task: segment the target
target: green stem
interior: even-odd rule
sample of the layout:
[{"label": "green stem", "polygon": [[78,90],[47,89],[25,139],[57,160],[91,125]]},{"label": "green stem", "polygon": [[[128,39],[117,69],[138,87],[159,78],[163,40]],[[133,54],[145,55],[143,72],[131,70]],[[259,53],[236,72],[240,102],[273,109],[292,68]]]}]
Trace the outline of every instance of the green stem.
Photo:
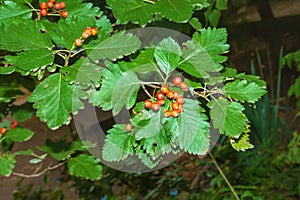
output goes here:
[{"label": "green stem", "polygon": [[237,200],[241,200],[240,199],[232,186],[225,175],[220,167],[211,153],[209,151],[209,154],[214,164],[218,170],[225,181],[233,194]]},{"label": "green stem", "polygon": [[155,4],[155,2],[150,0],[142,0],[147,3]]}]

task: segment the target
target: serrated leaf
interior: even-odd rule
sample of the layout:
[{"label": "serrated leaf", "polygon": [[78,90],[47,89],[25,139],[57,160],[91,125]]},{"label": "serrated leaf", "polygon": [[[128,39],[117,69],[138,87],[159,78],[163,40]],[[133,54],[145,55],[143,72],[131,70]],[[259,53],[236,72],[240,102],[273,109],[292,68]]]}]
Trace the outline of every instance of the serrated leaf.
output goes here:
[{"label": "serrated leaf", "polygon": [[1,24],[0,27],[0,43],[1,49],[4,49],[10,51],[19,51],[27,49],[39,49],[44,48],[42,49],[51,48],[52,44],[48,34],[44,33],[41,33],[39,28],[34,21],[29,21],[25,23],[15,24],[11,24],[7,25]]},{"label": "serrated leaf", "polygon": [[179,145],[180,148],[190,153],[195,154],[202,154],[208,150],[209,144],[209,125],[207,121],[207,115],[203,114],[204,110],[199,106],[199,101],[189,99],[185,99],[184,107],[183,111],[178,118],[178,129],[176,130],[176,134],[175,143]]},{"label": "serrated leaf", "polygon": [[156,159],[152,159],[152,157],[147,154],[143,153],[137,153],[138,158],[142,161],[142,163],[146,165],[147,167],[151,169],[157,166],[161,160],[161,157],[160,157]]},{"label": "serrated leaf", "polygon": [[162,71],[166,74],[168,74],[175,70],[179,62],[181,54],[181,52],[180,48],[178,44],[175,40],[170,37],[167,38],[162,40],[156,48],[154,54],[154,56],[156,60],[158,65]]},{"label": "serrated leaf", "polygon": [[49,128],[53,129],[53,130],[58,128],[64,124],[69,124],[71,119],[69,112],[77,113],[79,109],[84,107],[83,103],[80,100],[77,94],[73,94],[75,85],[70,85],[64,81],[60,73],[56,73],[48,77],[37,86],[30,97],[29,96],[28,101],[34,103],[33,106],[37,110],[36,115],[40,117],[41,121],[46,122]]},{"label": "serrated leaf", "polygon": [[15,73],[15,67],[13,66],[4,67],[0,66],[0,74],[3,75],[8,75],[13,73],[14,71]]},{"label": "serrated leaf", "polygon": [[89,85],[93,84],[95,87],[99,87],[100,84],[101,74],[102,67],[99,66],[88,61],[88,59],[78,59],[74,64],[70,66],[66,66],[62,67],[60,71],[64,76],[64,80],[65,80],[71,84],[76,83],[76,84]]},{"label": "serrated leaf", "polygon": [[95,157],[85,154],[82,154],[78,156],[70,159],[68,162],[68,166],[70,174],[77,177],[80,177],[94,181],[94,180],[98,180],[101,178],[102,174],[102,167],[99,163],[99,159],[98,161]]},{"label": "serrated leaf", "polygon": [[32,10],[31,8],[20,5],[18,5],[14,2],[10,1],[4,1],[0,8],[0,23],[4,23],[8,24],[16,20],[17,19],[23,19],[21,20],[27,19],[31,19],[32,15]]},{"label": "serrated leaf", "polygon": [[7,176],[7,177],[11,175],[12,171],[15,166],[16,161],[14,156],[9,154],[8,154],[4,156],[2,154],[0,157],[0,175]]},{"label": "serrated leaf", "polygon": [[258,99],[266,93],[267,92],[253,82],[251,83],[249,83],[245,80],[236,80],[236,81],[228,83],[226,83],[222,90],[228,98],[232,98],[238,101],[243,102],[255,103]]},{"label": "serrated leaf", "polygon": [[179,23],[184,23],[188,21],[191,17],[193,13],[193,7],[189,0],[159,0],[155,5],[157,10],[159,11],[161,15],[172,21]]},{"label": "serrated leaf", "polygon": [[240,103],[236,102],[229,102],[228,100],[224,99],[215,99],[217,100],[212,100],[208,105],[210,108],[210,116],[213,122],[213,127],[219,129],[221,134],[224,134],[231,137],[238,138],[240,135],[244,130],[247,123],[247,119],[246,116],[241,112],[245,109],[244,108]]},{"label": "serrated leaf", "polygon": [[133,23],[137,23],[143,26],[152,21],[156,10],[155,9],[153,5],[153,4],[144,1],[138,0],[108,0],[106,1],[109,7],[111,8],[114,15],[118,21],[116,21],[120,24],[126,24],[130,21]]},{"label": "serrated leaf", "polygon": [[[74,44],[75,39],[80,37],[82,35],[82,31],[88,26],[90,27],[94,27],[96,22],[94,18],[90,17],[84,17],[70,16],[65,19],[66,20],[61,20],[54,26],[53,27],[53,23],[48,21],[44,21],[43,24],[45,27],[48,33],[51,37],[55,44],[63,47],[67,49],[71,49]],[[84,41],[83,46],[85,43]]]},{"label": "serrated leaf", "polygon": [[103,146],[102,153],[102,157],[105,161],[109,161],[110,162],[123,160],[127,158],[128,156],[133,154],[133,150],[132,141],[134,141],[134,137],[131,135],[125,132],[125,125],[118,124],[108,131],[109,134],[106,137],[105,142]]},{"label": "serrated leaf", "polygon": [[140,130],[137,131],[135,136],[137,140],[140,140],[144,138],[149,138],[154,136],[160,133],[162,129],[161,118],[163,116],[163,112],[161,109],[160,111],[156,113],[152,111],[149,111],[145,113],[145,117],[149,118],[148,119],[147,125],[140,127]]},{"label": "serrated leaf", "polygon": [[137,93],[140,87],[140,82],[137,77],[135,73],[132,71],[128,71],[130,72],[124,72],[121,77],[118,81],[113,89],[112,94],[112,104],[113,108],[112,112],[114,116],[115,115],[117,114],[121,111],[124,106],[125,106],[127,110],[134,106],[137,97]]},{"label": "serrated leaf", "polygon": [[200,31],[203,27],[201,23],[198,18],[194,17],[190,19],[189,23],[195,30]]},{"label": "serrated leaf", "polygon": [[35,71],[40,68],[44,68],[47,66],[52,64],[54,60],[53,51],[45,49],[35,49],[33,50],[29,50],[18,54],[17,59],[15,65],[19,68],[26,71],[31,70]]},{"label": "serrated leaf", "polygon": [[154,49],[152,48],[146,48],[145,50],[141,51],[140,52],[138,56],[134,59],[131,60],[131,62],[126,62],[126,70],[132,70],[137,73],[143,73],[154,72],[158,71],[158,69],[154,60]]},{"label": "serrated leaf", "polygon": [[83,3],[81,4],[78,2],[73,3],[75,2],[72,0],[68,0],[70,1],[65,1],[65,2],[67,6],[68,16],[84,17],[88,17],[93,18],[97,16],[98,17],[102,15],[103,13],[104,12],[100,11],[100,8],[98,7],[92,5],[94,4],[90,3]]},{"label": "serrated leaf", "polygon": [[201,30],[201,36],[197,31],[193,36],[193,40],[186,42],[187,49],[183,49],[182,54],[183,59],[180,63],[179,68],[180,68],[191,75],[200,78],[209,78],[209,72],[218,72],[224,67],[220,64],[228,59],[226,56],[220,55],[226,53],[229,47],[226,43],[227,39],[227,34],[226,29],[222,28],[221,29],[211,28]]},{"label": "serrated leaf", "polygon": [[249,141],[249,135],[247,134],[243,134],[241,138],[237,139],[239,140],[237,141],[234,139],[230,139],[230,143],[235,150],[239,151],[243,151],[254,148],[254,147]]},{"label": "serrated leaf", "polygon": [[128,55],[134,52],[140,48],[141,42],[138,38],[138,37],[134,35],[131,33],[120,32],[115,34],[107,39],[103,41],[94,48],[90,49],[89,47],[84,49],[89,50],[93,50],[88,53],[88,57],[92,60],[95,61],[106,58],[109,59],[114,59],[121,58],[125,55]]},{"label": "serrated leaf", "polygon": [[256,84],[262,88],[265,88],[266,86],[266,82],[259,77],[260,76],[246,74],[244,73],[239,73],[241,74],[234,75],[234,77],[240,79],[245,80],[249,82],[252,82]]},{"label": "serrated leaf", "polygon": [[16,127],[17,128],[11,129],[7,132],[7,133],[5,137],[10,139],[15,142],[23,142],[29,140],[34,134],[34,132],[30,130],[29,129]]}]

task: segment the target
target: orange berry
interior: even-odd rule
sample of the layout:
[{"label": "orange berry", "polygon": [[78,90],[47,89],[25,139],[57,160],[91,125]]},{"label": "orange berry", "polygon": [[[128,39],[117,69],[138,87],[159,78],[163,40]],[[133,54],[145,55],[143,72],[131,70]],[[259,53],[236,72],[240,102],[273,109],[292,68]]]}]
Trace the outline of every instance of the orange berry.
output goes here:
[{"label": "orange berry", "polygon": [[75,45],[78,47],[82,45],[82,40],[78,38],[75,40]]},{"label": "orange berry", "polygon": [[125,128],[126,132],[130,132],[132,129],[132,128],[131,124],[126,124]]},{"label": "orange berry", "polygon": [[157,103],[160,105],[164,105],[165,102],[164,99],[160,99],[162,100],[158,100]]},{"label": "orange berry", "polygon": [[41,9],[40,12],[41,16],[46,16],[48,14],[48,10],[46,9]]},{"label": "orange berry", "polygon": [[170,90],[166,93],[166,96],[170,99],[174,98],[174,92]]},{"label": "orange berry", "polygon": [[158,102],[154,102],[153,104],[152,102],[152,107],[150,108],[154,111],[158,111],[160,108],[160,104]]},{"label": "orange berry", "polygon": [[171,116],[171,111],[170,110],[166,110],[164,113],[164,115],[167,119],[168,118]]},{"label": "orange berry", "polygon": [[66,3],[64,2],[60,2],[60,9],[64,9],[66,7]]},{"label": "orange berry", "polygon": [[180,87],[182,91],[188,91],[188,86],[185,82],[181,82],[179,86]]},{"label": "orange berry", "polygon": [[175,110],[179,110],[179,105],[181,105],[177,102],[173,102],[175,103],[172,103],[172,109]]},{"label": "orange berry", "polygon": [[61,13],[61,15],[63,18],[67,18],[68,17],[68,13],[67,10],[63,10]]},{"label": "orange berry", "polygon": [[148,99],[149,100],[145,100],[144,104],[145,108],[149,109],[150,108],[152,107],[152,101]]},{"label": "orange berry", "polygon": [[179,96],[176,101],[181,104],[184,104],[184,97],[183,96]]},{"label": "orange berry", "polygon": [[182,78],[178,76],[176,76],[173,78],[173,82],[175,86],[179,86],[182,81]]},{"label": "orange berry", "polygon": [[92,35],[94,36],[98,34],[98,29],[95,27],[91,29]]},{"label": "orange berry", "polygon": [[180,112],[179,110],[172,110],[171,112],[171,116],[175,118],[177,118],[179,116]]},{"label": "orange berry", "polygon": [[161,87],[161,92],[162,92],[166,94],[169,90],[168,91],[168,86],[164,85]]}]

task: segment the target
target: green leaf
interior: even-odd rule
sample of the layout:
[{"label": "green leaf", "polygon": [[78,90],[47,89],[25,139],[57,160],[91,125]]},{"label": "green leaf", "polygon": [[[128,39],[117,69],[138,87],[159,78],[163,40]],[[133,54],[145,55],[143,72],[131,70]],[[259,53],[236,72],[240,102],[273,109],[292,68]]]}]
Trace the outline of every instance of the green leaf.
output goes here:
[{"label": "green leaf", "polygon": [[74,1],[70,0],[69,1],[65,1],[68,13],[69,16],[84,17],[88,17],[92,18],[96,17],[100,17],[103,13],[100,9],[101,8],[94,6],[94,8],[92,3],[84,3],[80,4],[79,2],[74,3]]},{"label": "green leaf", "polygon": [[134,59],[131,60],[131,62],[126,62],[126,63],[128,70],[132,70],[137,73],[142,73],[142,74],[150,72],[157,72],[158,70],[158,69],[154,60],[154,49],[152,48],[146,48],[145,50],[141,51],[140,52],[138,56]]},{"label": "green leaf", "polygon": [[110,162],[123,160],[127,158],[128,156],[133,154],[133,146],[132,142],[134,141],[134,137],[128,133],[125,132],[125,125],[121,124],[117,124],[119,125],[114,125],[114,127],[107,132],[109,133],[106,137],[104,145],[103,144],[102,155],[103,159]]},{"label": "green leaf", "polygon": [[[24,94],[20,91],[20,87],[17,85],[2,85],[0,82],[0,102],[9,102],[13,99],[15,99],[17,95],[21,95]],[[1,80],[3,81],[2,78],[1,76]]]},{"label": "green leaf", "polygon": [[217,100],[212,100],[208,105],[210,108],[210,116],[213,122],[213,127],[219,129],[221,134],[224,134],[231,137],[238,138],[240,135],[244,130],[247,123],[247,119],[246,116],[241,112],[245,109],[244,108],[240,103],[236,102],[229,102],[228,100],[224,99],[215,99]]},{"label": "green leaf", "polygon": [[64,76],[64,80],[65,80],[71,84],[76,83],[76,84],[89,85],[93,84],[96,88],[100,86],[101,72],[101,67],[97,65],[92,63],[87,59],[78,59],[74,64],[70,66],[66,66],[62,67],[60,71]]},{"label": "green leaf", "polygon": [[14,156],[9,154],[4,155],[6,156],[0,156],[0,175],[7,176],[7,177],[11,175],[12,171],[15,166],[16,161]]},{"label": "green leaf", "polygon": [[126,24],[130,21],[133,23],[137,23],[143,26],[152,21],[156,10],[155,9],[153,5],[153,4],[140,0],[107,0],[106,2],[111,9],[116,19],[118,24]]},{"label": "green leaf", "polygon": [[209,72],[218,72],[224,67],[220,64],[228,59],[226,56],[220,55],[226,53],[229,47],[226,43],[227,39],[227,33],[225,28],[218,29],[214,28],[213,29],[210,28],[201,30],[201,36],[197,31],[193,36],[193,40],[186,42],[187,49],[184,49],[182,53],[183,55],[183,59],[180,63],[180,68],[191,75],[200,78],[209,78]]},{"label": "green leaf", "polygon": [[23,5],[18,5],[14,2],[10,1],[4,1],[0,8],[0,23],[4,23],[8,24],[13,22],[17,19],[23,19],[21,20],[27,19],[31,19],[32,15],[32,11],[29,7],[21,6]]},{"label": "green leaf", "polygon": [[179,62],[181,54],[181,52],[180,48],[178,44],[175,40],[170,37],[168,37],[160,42],[158,46],[156,48],[154,54],[154,56],[156,60],[158,65],[162,71],[166,74],[168,74],[172,72],[177,66]]},{"label": "green leaf", "polygon": [[30,97],[28,99],[29,102],[33,102],[33,108],[37,109],[36,116],[40,117],[41,121],[46,122],[49,128],[54,129],[52,130],[59,128],[63,124],[69,124],[71,119],[69,112],[77,113],[79,109],[84,107],[77,94],[73,94],[73,93],[77,86],[71,85],[64,81],[60,73],[56,73],[48,77],[37,86]]},{"label": "green leaf", "polygon": [[95,61],[106,58],[109,59],[114,59],[121,58],[125,55],[128,55],[134,52],[140,48],[141,42],[136,36],[131,33],[126,33],[124,31],[117,33],[107,39],[103,41],[94,48],[84,48],[87,50],[91,50],[89,54],[88,52],[88,56],[91,60]]},{"label": "green leaf", "polygon": [[19,68],[25,70],[31,70],[35,71],[39,68],[44,68],[49,65],[52,65],[54,58],[53,51],[45,49],[36,49],[32,50],[29,50],[18,54],[16,63],[14,64]]},{"label": "green leaf", "polygon": [[34,153],[30,148],[29,150],[25,150],[19,151],[14,153],[14,155],[18,155],[29,156],[34,154]]},{"label": "green leaf", "polygon": [[300,97],[300,77],[299,77],[294,81],[296,82],[292,85],[290,87],[288,91],[288,96],[296,95],[294,96],[299,97]]},{"label": "green leaf", "polygon": [[32,116],[34,111],[31,104],[27,103],[24,104],[20,106],[13,106],[11,107],[12,117],[19,122],[22,122],[27,120],[31,118]]},{"label": "green leaf", "polygon": [[216,4],[216,8],[219,10],[227,10],[227,8],[228,0],[217,0]]},{"label": "green leaf", "polygon": [[61,161],[66,159],[70,157],[74,152],[75,151],[68,151],[67,145],[65,141],[59,140],[61,141],[54,142],[48,139],[46,141],[46,145],[44,146],[39,146],[36,148],[48,154],[57,160]]},{"label": "green leaf", "polygon": [[204,110],[199,105],[199,101],[189,99],[185,99],[184,107],[183,111],[178,118],[178,128],[176,131],[176,136],[175,141],[177,145],[178,143],[180,148],[190,153],[195,154],[204,154],[208,150],[209,146],[209,125],[207,121],[207,115],[203,114]]},{"label": "green leaf", "polygon": [[163,110],[161,109],[158,113],[151,111],[145,111],[145,113],[144,114],[147,119],[149,119],[146,125],[140,127],[140,130],[137,131],[135,136],[137,140],[140,140],[144,138],[149,138],[154,136],[160,133],[162,129],[162,124],[161,119],[163,115]]},{"label": "green leaf", "polygon": [[[67,49],[71,49],[74,44],[75,39],[80,37],[82,35],[82,31],[88,26],[90,27],[94,27],[96,22],[94,18],[90,17],[84,17],[70,16],[63,20],[59,20],[59,21],[54,27],[52,22],[47,21],[43,21],[43,25],[44,25],[48,33],[51,37],[55,44],[63,47]],[[95,39],[95,36],[90,37],[94,39]],[[85,42],[82,44],[84,45],[87,43]]]},{"label": "green leaf", "polygon": [[3,75],[8,75],[13,73],[14,71],[15,73],[15,67],[13,66],[4,67],[0,66],[0,74]]},{"label": "green leaf", "polygon": [[159,0],[155,5],[160,14],[170,20],[179,23],[184,23],[188,21],[191,17],[193,13],[193,7],[189,0]]},{"label": "green leaf", "polygon": [[31,139],[31,138],[34,134],[34,132],[30,130],[29,129],[16,127],[17,128],[11,129],[7,132],[7,133],[5,137],[10,139],[15,142],[23,142],[28,140]]},{"label": "green leaf", "polygon": [[140,87],[140,82],[138,79],[136,75],[133,71],[128,71],[130,72],[124,72],[122,76],[118,81],[113,89],[112,94],[112,103],[113,109],[112,111],[113,115],[117,114],[121,111],[124,106],[125,106],[127,110],[134,106],[137,97],[137,93]]},{"label": "green leaf", "polygon": [[195,30],[200,31],[203,27],[201,23],[198,18],[194,17],[190,19],[189,23]]},{"label": "green leaf", "polygon": [[19,51],[27,49],[42,49],[50,48],[53,46],[49,37],[47,33],[41,33],[39,28],[34,21],[28,21],[25,23],[15,24],[3,25],[5,24],[0,24],[0,43],[1,49],[4,49],[10,51]]},{"label": "green leaf", "polygon": [[138,158],[142,161],[142,163],[146,165],[147,167],[151,169],[157,166],[161,160],[161,158],[156,159],[152,159],[152,158],[149,154],[141,153],[137,153]]},{"label": "green leaf", "polygon": [[243,134],[236,142],[236,140],[232,138],[231,140],[230,138],[230,143],[235,150],[239,151],[243,151],[254,148],[254,147],[249,141],[249,135],[247,134]]},{"label": "green leaf", "polygon": [[259,76],[246,74],[244,73],[239,73],[241,74],[234,75],[234,77],[239,79],[246,80],[249,82],[252,82],[256,84],[262,88],[266,88],[266,83],[263,79],[262,81],[261,78]]},{"label": "green leaf", "polygon": [[237,81],[226,83],[225,85],[222,89],[222,90],[228,98],[232,98],[238,101],[243,102],[255,103],[258,99],[266,93],[267,92],[253,82],[251,83],[249,83],[245,80],[239,81],[241,80],[235,80]]},{"label": "green leaf", "polygon": [[82,154],[78,156],[70,159],[68,162],[68,166],[70,174],[74,176],[80,177],[94,181],[94,180],[98,180],[101,178],[102,174],[102,167],[99,163],[99,160],[95,159],[95,157],[86,154]]}]

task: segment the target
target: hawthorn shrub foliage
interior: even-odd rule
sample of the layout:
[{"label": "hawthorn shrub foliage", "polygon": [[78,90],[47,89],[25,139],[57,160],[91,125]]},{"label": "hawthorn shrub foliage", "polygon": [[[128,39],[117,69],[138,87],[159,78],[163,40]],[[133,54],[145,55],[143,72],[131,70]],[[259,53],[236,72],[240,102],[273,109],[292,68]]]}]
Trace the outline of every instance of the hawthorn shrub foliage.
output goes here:
[{"label": "hawthorn shrub foliage", "polygon": [[[116,124],[108,131],[102,150],[102,159],[110,162],[122,160],[133,154],[137,155],[146,166],[153,169],[160,161],[162,155],[172,152],[184,151],[196,155],[205,155],[210,147],[210,130],[215,129],[229,138],[232,145],[236,150],[245,150],[253,147],[249,142],[249,126],[247,118],[243,113],[245,103],[252,104],[265,94],[265,83],[256,76],[239,73],[234,69],[222,66],[227,59],[224,54],[228,52],[227,33],[224,28],[205,28],[194,32],[191,40],[179,43],[172,37],[163,38],[157,45],[141,48],[142,41],[132,33],[113,30],[114,26],[121,28],[128,23],[138,24],[143,27],[150,23],[164,19],[179,23],[188,23],[191,19],[194,25],[193,12],[199,12],[209,5],[206,0],[106,0],[107,4],[116,19],[116,24],[112,24],[99,8],[90,3],[84,3],[80,0],[49,1],[53,3],[22,0],[0,1],[0,32],[1,64],[0,71],[1,137],[2,151],[0,155],[0,174],[6,176],[12,175],[17,155],[32,156],[31,164],[41,162],[49,155],[56,159],[61,163],[67,163],[70,174],[93,180],[100,179],[102,168],[98,159],[86,153],[87,146],[75,139],[71,142],[46,140],[45,145],[36,148],[46,154],[36,155],[32,149],[11,153],[11,145],[15,142],[25,142],[33,136],[33,132],[5,119],[9,112],[16,121],[21,122],[31,118],[33,111],[52,131],[64,125],[68,125],[80,109],[84,109],[83,99],[87,99],[89,103],[106,111],[110,109],[115,116],[125,107],[132,113],[130,121],[126,124]],[[19,106],[12,104],[17,95],[23,95],[25,90],[32,92],[26,104]],[[148,100],[137,100],[140,91],[149,96]],[[58,2],[62,7],[54,6]],[[149,82],[149,76],[155,77]],[[78,151],[82,153],[78,156]]]}]

